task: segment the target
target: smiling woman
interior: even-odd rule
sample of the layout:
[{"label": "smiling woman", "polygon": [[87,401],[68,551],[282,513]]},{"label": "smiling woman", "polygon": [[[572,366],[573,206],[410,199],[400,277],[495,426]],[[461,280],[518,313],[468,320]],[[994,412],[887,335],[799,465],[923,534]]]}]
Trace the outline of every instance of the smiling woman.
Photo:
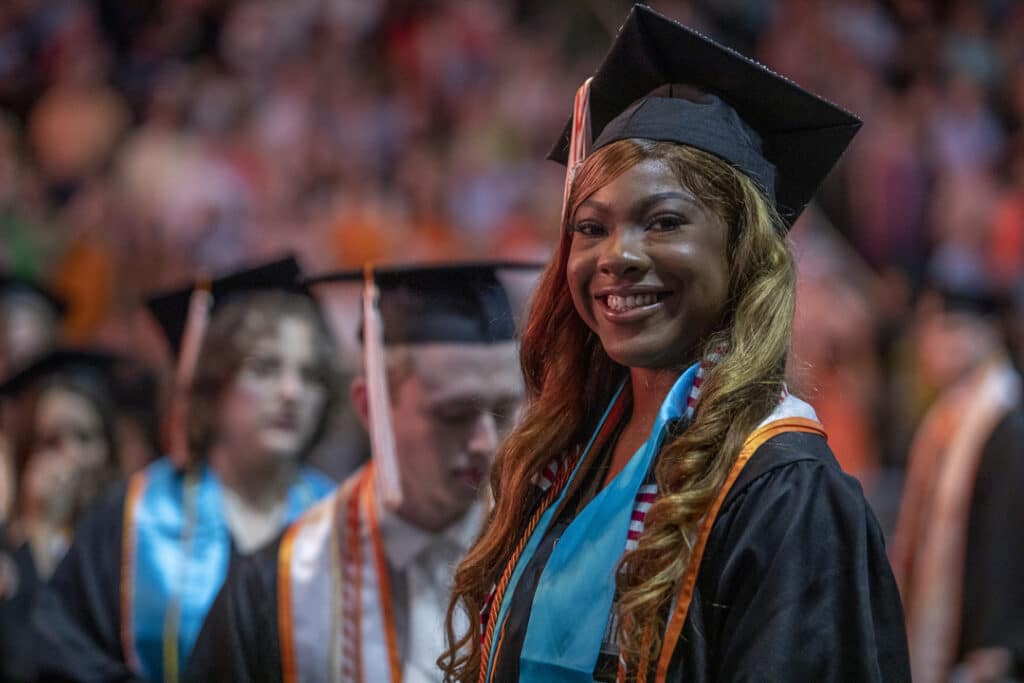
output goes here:
[{"label": "smiling woman", "polygon": [[[794,303],[795,274],[784,235],[859,127],[857,119],[755,63],[641,6],[635,7],[601,67],[578,91],[573,119],[552,157],[568,163],[561,243],[539,284],[521,348],[528,403],[523,417],[501,447],[491,480],[496,507],[480,538],[457,570],[448,625],[449,650],[438,662],[450,681],[722,681],[745,680],[910,681],[900,602],[878,527],[855,480],[841,473],[811,407],[788,393],[784,382]],[[460,612],[482,616],[467,629],[455,629]]]}]

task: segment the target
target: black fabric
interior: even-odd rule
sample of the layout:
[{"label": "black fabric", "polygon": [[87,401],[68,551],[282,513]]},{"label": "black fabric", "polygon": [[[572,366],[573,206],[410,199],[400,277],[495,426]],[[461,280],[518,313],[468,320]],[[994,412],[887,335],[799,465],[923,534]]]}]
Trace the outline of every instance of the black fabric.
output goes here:
[{"label": "black fabric", "polygon": [[[373,279],[379,290],[379,307],[383,328],[385,345],[435,343],[494,343],[513,339],[516,333],[514,317],[508,296],[497,275],[499,271],[509,269],[539,269],[538,264],[488,263],[402,266],[373,269]],[[362,283],[366,277],[361,270],[324,274],[305,281],[310,286],[322,286],[331,283]]]},{"label": "black fabric", "polygon": [[32,683],[37,680],[36,665],[32,654],[37,647],[34,632],[27,618],[41,585],[27,542],[15,548],[6,543],[4,530],[0,526],[0,562],[6,566],[0,566],[0,634],[0,680],[4,683]]},{"label": "black fabric", "polygon": [[[901,601],[885,554],[883,537],[856,481],[842,472],[823,438],[805,433],[787,433],[771,439],[754,454],[725,500],[708,541],[690,610],[668,672],[668,680],[690,683],[717,681],[815,681],[861,683],[911,681]],[[530,603],[515,599],[520,592],[532,593],[535,588],[521,582],[512,601],[501,657],[497,663],[495,681],[515,681],[519,651],[508,645],[523,642],[509,628],[526,628]]]},{"label": "black fabric", "polygon": [[278,596],[277,585],[280,539],[257,553],[236,559],[223,586],[209,612],[199,635],[182,679],[182,683],[207,683],[211,681],[231,681],[235,683],[282,683],[283,677],[278,620]]},{"label": "black fabric", "polygon": [[999,422],[985,446],[973,492],[969,515],[966,560],[965,564],[960,659],[973,649],[996,647],[1009,648],[1014,656],[1016,676],[1024,672],[1024,543],[1016,527],[1024,517],[1024,496],[1020,493],[1024,485],[1024,407],[1019,406]]},{"label": "black fabric", "polygon": [[84,375],[93,381],[97,381],[101,384],[110,384],[116,366],[120,359],[117,355],[106,351],[66,348],[54,350],[37,359],[0,384],[0,394],[10,396],[19,394],[32,386],[39,380],[56,375]]},{"label": "black fabric", "polygon": [[123,517],[126,486],[122,485],[102,498],[87,511],[76,530],[74,542],[48,584],[39,594],[32,611],[32,624],[38,635],[38,647],[34,652],[41,683],[139,683],[143,682],[126,666],[120,640],[120,589]]},{"label": "black fabric", "polygon": [[[788,227],[801,212],[861,126],[859,119],[756,62],[642,5],[635,5],[593,78],[590,94],[590,129],[599,146],[624,137],[646,137],[700,147],[713,137],[722,143],[709,150],[758,181],[766,180],[766,171],[774,168],[774,186],[765,187]],[[634,104],[668,84],[684,85],[716,97],[735,111],[746,127],[738,126],[730,117],[707,116],[696,128],[692,122],[706,113],[685,104],[650,111],[655,117],[632,118]],[[571,118],[548,158],[563,163],[567,162],[572,126]],[[752,146],[746,129],[757,131],[761,144]],[[752,150],[762,159],[751,163]],[[616,131],[614,135],[602,136],[606,128]],[[652,138],[651,127],[659,129]]]},{"label": "black fabric", "polygon": [[[294,256],[281,259],[225,274],[209,282],[209,290],[212,296],[214,308],[236,297],[256,291],[279,290],[308,294],[308,290],[301,284],[301,269]],[[198,283],[190,284],[172,291],[153,296],[147,300],[146,305],[159,324],[174,354],[178,354],[182,343],[192,295]]]}]

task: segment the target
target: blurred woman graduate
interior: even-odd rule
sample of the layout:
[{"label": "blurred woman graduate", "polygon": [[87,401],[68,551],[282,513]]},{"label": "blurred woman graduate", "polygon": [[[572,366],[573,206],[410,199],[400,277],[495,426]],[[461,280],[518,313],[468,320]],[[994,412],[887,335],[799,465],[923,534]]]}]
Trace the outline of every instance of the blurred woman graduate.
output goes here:
[{"label": "blurred woman graduate", "polygon": [[38,662],[43,680],[80,681],[177,681],[207,612],[233,561],[272,540],[286,524],[333,489],[332,481],[303,464],[303,458],[318,439],[338,394],[334,343],[312,297],[299,284],[300,271],[295,260],[287,259],[215,279],[208,288],[189,288],[148,302],[185,369],[178,378],[188,378],[185,420],[175,453],[150,464],[92,510],[77,530],[72,548],[35,605],[34,622],[42,637]]},{"label": "blurred woman graduate", "polygon": [[[761,66],[642,6],[634,7],[597,74],[579,89],[572,122],[552,156],[569,164],[562,240],[539,285],[521,346],[527,396],[525,414],[501,447],[492,478],[495,507],[480,538],[458,569],[448,623],[449,650],[439,663],[453,681],[848,681],[852,683],[910,681],[902,611],[880,531],[857,482],[840,470],[810,405],[787,393],[784,378],[794,302],[794,266],[784,235],[860,126],[857,119]],[[477,616],[460,629],[461,615]]]},{"label": "blurred woman graduate", "polygon": [[0,385],[0,396],[14,401],[13,420],[14,468],[17,496],[11,522],[0,530],[0,680],[10,683],[35,682],[37,674],[33,654],[37,646],[28,620],[35,598],[69,548],[74,527],[82,512],[117,475],[118,446],[115,436],[116,417],[112,376],[120,359],[107,352],[64,349],[47,353]]}]

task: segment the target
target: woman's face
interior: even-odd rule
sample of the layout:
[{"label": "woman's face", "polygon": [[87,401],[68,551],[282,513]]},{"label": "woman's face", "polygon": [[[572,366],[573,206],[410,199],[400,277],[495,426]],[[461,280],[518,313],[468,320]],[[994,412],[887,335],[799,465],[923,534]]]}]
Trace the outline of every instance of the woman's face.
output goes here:
[{"label": "woman's face", "polygon": [[657,160],[645,160],[591,194],[576,210],[570,225],[573,232],[567,267],[568,287],[579,315],[599,337],[606,352],[615,362],[629,367],[663,369],[686,366],[696,360],[701,344],[720,322],[728,296],[727,225],[681,185],[667,165]]},{"label": "woman's face", "polygon": [[306,446],[317,426],[326,400],[326,391],[317,368],[316,332],[303,319],[284,317],[270,333],[257,340],[221,399],[217,425],[217,441],[231,453],[245,459],[294,458]]},{"label": "woman's face", "polygon": [[43,511],[51,521],[69,525],[74,511],[97,494],[103,483],[110,457],[110,446],[104,433],[101,415],[91,402],[81,395],[63,388],[55,387],[44,392],[38,402],[35,417],[35,437],[24,475],[25,495],[33,508]]}]

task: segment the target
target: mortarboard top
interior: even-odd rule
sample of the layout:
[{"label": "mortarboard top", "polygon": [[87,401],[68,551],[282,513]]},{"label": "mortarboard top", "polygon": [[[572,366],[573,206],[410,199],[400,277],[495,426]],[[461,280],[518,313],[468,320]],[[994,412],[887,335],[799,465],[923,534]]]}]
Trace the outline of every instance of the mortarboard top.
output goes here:
[{"label": "mortarboard top", "polygon": [[122,360],[119,355],[106,351],[64,348],[52,351],[37,359],[16,373],[0,385],[0,395],[11,397],[20,395],[40,381],[58,375],[89,377],[111,386],[116,366]]},{"label": "mortarboard top", "polygon": [[[701,149],[724,159],[753,179],[774,202],[787,227],[791,226],[861,126],[859,119],[762,65],[643,5],[635,5],[590,84],[589,99],[590,151],[624,138],[642,138],[677,142]],[[548,158],[567,164],[573,124],[570,120]],[[678,98],[688,88],[707,94],[696,101]]]},{"label": "mortarboard top", "polygon": [[228,273],[206,283],[194,284],[149,298],[145,304],[157,320],[174,354],[178,355],[182,347],[193,293],[197,288],[208,286],[214,309],[238,295],[257,291],[280,290],[309,294],[300,281],[301,269],[294,257],[289,257]]},{"label": "mortarboard top", "polygon": [[35,295],[43,299],[54,311],[58,317],[63,316],[67,309],[67,303],[47,288],[33,281],[6,273],[0,273],[0,300],[7,296],[12,294],[25,293]]},{"label": "mortarboard top", "polygon": [[[539,269],[539,264],[512,262],[487,262],[483,263],[467,263],[425,264],[373,267],[372,276],[379,292],[379,308],[385,345],[443,342],[466,343],[492,343],[514,339],[516,331],[511,304],[505,289],[498,277],[499,272],[509,270]],[[366,273],[362,270],[324,274],[306,279],[305,284],[315,286],[335,282],[364,283]]]}]

